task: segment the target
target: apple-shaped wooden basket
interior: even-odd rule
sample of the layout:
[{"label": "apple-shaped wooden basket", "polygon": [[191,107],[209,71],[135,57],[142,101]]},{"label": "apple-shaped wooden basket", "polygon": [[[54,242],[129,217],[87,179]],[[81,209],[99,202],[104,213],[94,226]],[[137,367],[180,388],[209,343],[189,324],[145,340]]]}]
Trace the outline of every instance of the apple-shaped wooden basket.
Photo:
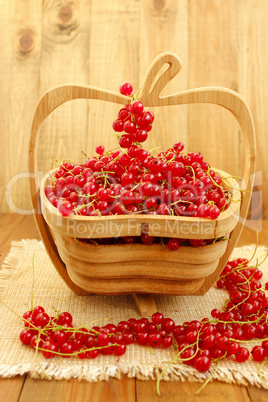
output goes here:
[{"label": "apple-shaped wooden basket", "polygon": [[[255,165],[255,140],[253,120],[249,109],[242,97],[234,91],[218,87],[207,87],[190,90],[163,97],[159,96],[166,85],[181,69],[180,59],[174,53],[166,52],[158,56],[153,62],[146,75],[139,98],[145,107],[150,107],[202,103],[216,104],[229,110],[236,118],[243,132],[245,141],[245,161],[242,188],[226,172],[218,171],[232,191],[232,201],[228,209],[216,219],[174,216],[134,215],[88,217],[73,215],[64,218],[45,196],[44,187],[50,183],[51,171],[44,176],[39,190],[36,183],[37,171],[36,148],[40,129],[43,122],[55,109],[64,103],[76,99],[93,99],[125,105],[129,103],[130,97],[91,86],[69,85],[58,86],[45,93],[39,101],[33,119],[29,151],[30,189],[36,222],[46,249],[55,267],[70,289],[79,295],[96,294],[133,294],[137,303],[137,294],[188,295],[204,294],[214,283],[227,261],[239,237],[246,218],[251,198]],[[220,241],[200,247],[181,246],[177,251],[165,250],[161,244],[100,245],[77,242],[74,238],[86,238],[115,237],[115,232],[122,236],[139,236],[145,227],[149,235],[156,235],[156,226],[158,236],[194,239],[213,239],[224,237],[230,240]],[[161,73],[163,65],[167,65],[167,69]],[[41,213],[39,206],[39,193],[41,202]]]}]

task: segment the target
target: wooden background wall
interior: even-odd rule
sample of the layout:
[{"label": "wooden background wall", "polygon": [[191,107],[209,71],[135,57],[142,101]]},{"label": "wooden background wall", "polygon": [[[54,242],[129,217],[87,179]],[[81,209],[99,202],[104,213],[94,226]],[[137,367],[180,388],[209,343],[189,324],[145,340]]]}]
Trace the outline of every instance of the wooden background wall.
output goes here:
[{"label": "wooden background wall", "polygon": [[[268,144],[268,33],[267,26],[268,0],[37,0],[0,0],[0,138],[1,160],[0,187],[0,211],[5,212],[20,208],[25,212],[30,206],[27,177],[28,143],[31,123],[36,103],[43,92],[58,84],[67,83],[89,84],[116,91],[122,81],[130,81],[138,89],[151,62],[159,53],[169,50],[178,54],[184,64],[181,72],[165,90],[165,94],[195,87],[211,85],[224,86],[237,91],[245,97],[253,113],[257,135],[259,183],[263,192],[264,210],[266,217],[268,209],[268,164],[267,160]],[[187,150],[202,152],[209,163],[234,175],[241,175],[244,161],[243,142],[238,126],[233,117],[216,106],[199,105],[163,108],[155,110],[156,120],[146,148],[150,149],[153,140],[164,148],[179,140],[184,142]],[[90,155],[98,144],[103,143],[108,148],[116,146],[116,138],[111,126],[120,106],[89,101],[74,101],[59,108],[46,122],[42,130],[39,146],[39,164],[40,176],[53,167],[53,158],[59,160],[64,159],[81,160],[81,150]]]}]

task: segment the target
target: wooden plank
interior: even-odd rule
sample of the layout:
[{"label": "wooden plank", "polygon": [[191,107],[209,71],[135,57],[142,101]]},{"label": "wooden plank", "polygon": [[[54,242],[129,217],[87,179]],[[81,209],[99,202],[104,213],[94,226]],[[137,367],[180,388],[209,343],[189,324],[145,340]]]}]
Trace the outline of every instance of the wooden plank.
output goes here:
[{"label": "wooden plank", "polygon": [[197,396],[195,393],[202,385],[202,383],[175,381],[177,382],[160,382],[160,388],[161,396],[157,396],[156,385],[156,381],[146,381],[136,380],[136,385],[137,401],[148,402],[154,402],[158,401],[165,402],[170,402],[171,400],[187,402],[191,402],[196,399],[199,401],[214,402],[225,402],[229,400],[233,402],[250,402],[251,400],[247,393],[246,387],[230,384],[224,384],[218,381],[214,381],[206,385],[202,391]]},{"label": "wooden plank", "polygon": [[251,386],[248,386],[247,389],[251,401],[256,402],[266,402],[268,399],[268,390],[266,390]]},{"label": "wooden plank", "polygon": [[[89,75],[90,85],[118,92],[121,83],[127,81],[132,83],[134,89],[138,89],[139,41],[139,1],[120,1],[92,0],[91,16],[90,52]],[[117,104],[111,104],[107,102],[100,102],[90,101],[88,115],[87,149],[90,154],[94,153],[96,145],[103,144],[107,150],[118,146],[116,135],[112,128],[113,121],[117,119],[117,114],[121,106]]]},{"label": "wooden plank", "polygon": [[268,70],[267,35],[267,23],[268,1],[257,0],[253,2],[249,0],[238,0],[239,11],[238,16],[238,39],[239,43],[238,64],[238,90],[247,100],[252,112],[257,136],[257,154],[258,154],[256,171],[259,172],[259,188],[262,192],[263,208],[263,216],[267,219],[268,213],[268,188],[267,151],[268,147],[267,126],[267,94],[266,89],[268,85],[267,68]]},{"label": "wooden plank", "polygon": [[[140,56],[139,85],[142,85],[147,69],[156,56],[163,52],[169,51],[173,51],[179,56],[182,61],[183,67],[181,72],[175,77],[172,80],[163,91],[162,95],[166,95],[181,91],[188,89],[188,21],[187,0],[171,0],[165,1],[159,0],[151,1],[141,0],[140,35]],[[168,106],[159,108],[151,108],[155,115],[155,119],[152,130],[149,134],[148,139],[145,144],[145,148],[149,150],[155,146],[161,146],[163,150],[169,148],[176,142],[181,141],[187,145],[187,130],[188,118],[187,116],[188,106]]]},{"label": "wooden plank", "polygon": [[[88,84],[88,78],[89,43],[90,25],[90,0],[77,0],[70,2],[60,0],[56,2],[52,0],[44,0],[44,6],[43,23],[42,25],[43,33],[40,72],[40,85],[39,92],[40,96],[46,91],[57,85],[72,82],[80,84]],[[60,108],[45,122],[41,133],[38,151],[39,169],[43,174],[52,168],[54,164],[53,158],[59,161],[63,159],[71,159],[77,161],[82,160],[81,150],[86,152],[87,136],[87,102],[83,100],[77,100],[74,102],[70,102],[64,105]]]},{"label": "wooden plank", "polygon": [[[24,376],[17,376],[12,378],[8,378],[6,379],[0,378],[0,400],[7,402],[17,402],[19,399],[26,377],[26,375]],[[1,399],[1,395],[3,397],[4,395],[4,399]]]},{"label": "wooden plank", "polygon": [[[1,111],[0,130],[0,147],[2,157],[0,191],[0,205],[3,212],[11,211],[11,199],[15,200],[15,205],[20,209],[29,208],[30,202],[27,187],[27,166],[28,160],[27,147],[33,111],[38,98],[39,66],[41,39],[42,2],[34,0],[11,1],[1,1],[0,28],[0,51],[1,55],[0,76],[0,107]],[[5,198],[7,185],[13,177],[15,182],[9,187],[7,203]],[[16,180],[15,175],[19,175]]]},{"label": "wooden plank", "polygon": [[112,379],[105,381],[94,383],[72,379],[68,381],[61,381],[53,380],[49,381],[39,380],[35,380],[27,377],[19,402],[49,402],[53,400],[53,402],[72,401],[84,401],[97,402],[104,401],[115,402],[119,401],[126,402],[135,402],[135,379],[130,379],[125,376],[120,380]]},{"label": "wooden plank", "polygon": [[[213,85],[226,87],[238,91],[237,16],[238,11],[236,2],[232,0],[223,1],[219,0],[212,1],[208,0],[201,1],[189,1],[188,15],[189,19],[189,88]],[[205,160],[215,167],[224,170],[233,175],[241,176],[244,159],[243,148],[239,139],[239,129],[231,114],[213,105],[191,105],[189,109],[189,121],[188,125],[189,151],[202,152]]]},{"label": "wooden plank", "polygon": [[1,228],[6,228],[1,231],[0,244],[0,265],[4,260],[4,259],[8,253],[10,248],[11,242],[13,240],[20,240],[24,238],[40,238],[37,228],[34,221],[33,216],[29,216],[13,214],[1,214],[0,217],[1,224]]}]

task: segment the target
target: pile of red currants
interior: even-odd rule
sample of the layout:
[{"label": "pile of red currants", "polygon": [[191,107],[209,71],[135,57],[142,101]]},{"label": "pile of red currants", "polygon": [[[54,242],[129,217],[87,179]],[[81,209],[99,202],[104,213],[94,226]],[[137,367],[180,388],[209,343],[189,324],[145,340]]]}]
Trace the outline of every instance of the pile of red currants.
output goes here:
[{"label": "pile of red currants", "polygon": [[250,265],[248,260],[241,258],[227,262],[217,283],[218,288],[226,288],[229,293],[229,297],[222,312],[215,307],[211,312],[212,319],[207,318],[176,324],[172,318],[163,316],[160,312],[152,314],[151,320],[144,318],[137,319],[131,318],[126,321],[122,321],[117,324],[110,323],[103,326],[96,326],[74,327],[71,314],[67,312],[58,313],[56,317],[50,317],[40,305],[22,315],[25,327],[20,334],[20,339],[22,343],[40,351],[47,358],[51,358],[57,355],[62,357],[95,358],[100,354],[121,356],[125,353],[128,345],[134,343],[155,348],[168,348],[172,346],[178,350],[177,359],[188,365],[195,367],[198,371],[203,372],[208,371],[212,363],[225,358],[234,359],[238,362],[244,362],[251,356],[248,348],[241,346],[245,342],[255,340],[262,343],[253,347],[251,352],[253,360],[260,362],[268,360],[268,299],[265,293],[268,289],[268,282],[263,287],[260,281],[262,274],[258,267]]}]

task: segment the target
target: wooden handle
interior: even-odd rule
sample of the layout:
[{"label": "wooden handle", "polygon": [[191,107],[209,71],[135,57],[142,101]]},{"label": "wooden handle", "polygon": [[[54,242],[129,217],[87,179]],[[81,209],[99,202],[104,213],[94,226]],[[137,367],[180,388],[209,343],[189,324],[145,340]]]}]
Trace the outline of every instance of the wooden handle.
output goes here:
[{"label": "wooden handle", "polygon": [[[158,56],[153,62],[148,70],[139,98],[146,107],[177,105],[196,103],[203,103],[216,104],[229,110],[237,120],[242,130],[245,141],[245,150],[244,181],[242,187],[245,192],[242,199],[240,216],[238,224],[231,234],[227,249],[220,261],[219,265],[213,276],[207,278],[201,292],[204,292],[217,277],[225,264],[241,233],[247,214],[251,198],[254,178],[256,154],[255,136],[252,115],[247,105],[239,94],[229,89],[218,87],[207,87],[190,90],[163,97],[159,96],[166,85],[181,69],[181,61],[175,54],[167,52]],[[33,119],[29,149],[29,170],[32,174],[30,180],[30,191],[36,222],[48,253],[62,276],[66,276],[65,267],[58,254],[55,250],[55,246],[51,244],[53,240],[45,223],[38,208],[38,190],[36,181],[37,171],[36,149],[40,128],[45,119],[58,107],[68,101],[76,99],[92,99],[124,104],[129,104],[130,97],[124,96],[120,94],[90,86],[68,85],[62,85],[54,88],[45,93],[39,101]],[[163,70],[166,64],[167,69]]]}]

